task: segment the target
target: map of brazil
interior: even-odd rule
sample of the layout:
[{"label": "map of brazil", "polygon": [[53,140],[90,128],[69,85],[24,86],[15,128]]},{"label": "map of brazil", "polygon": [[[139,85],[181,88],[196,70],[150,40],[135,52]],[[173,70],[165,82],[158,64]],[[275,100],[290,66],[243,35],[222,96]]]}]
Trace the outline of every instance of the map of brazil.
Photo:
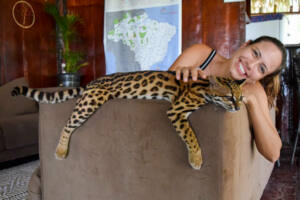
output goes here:
[{"label": "map of brazil", "polygon": [[179,5],[171,5],[169,6],[163,6],[129,10],[109,12],[105,12],[105,32],[104,39],[106,63],[106,73],[108,74],[118,72],[123,72],[145,70],[167,70],[181,52],[181,33],[178,29],[179,23]]}]

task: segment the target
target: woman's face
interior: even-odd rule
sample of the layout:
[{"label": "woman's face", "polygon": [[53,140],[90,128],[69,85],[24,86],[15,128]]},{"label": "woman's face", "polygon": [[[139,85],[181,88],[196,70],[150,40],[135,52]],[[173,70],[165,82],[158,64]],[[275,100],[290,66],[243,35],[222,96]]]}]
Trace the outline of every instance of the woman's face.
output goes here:
[{"label": "woman's face", "polygon": [[276,45],[271,42],[267,41],[263,41],[249,45],[246,43],[238,50],[234,54],[231,59],[232,60],[230,68],[230,73],[231,77],[237,80],[247,79],[247,82],[254,82],[261,79],[267,75],[270,74],[280,67],[282,60],[282,53]]}]

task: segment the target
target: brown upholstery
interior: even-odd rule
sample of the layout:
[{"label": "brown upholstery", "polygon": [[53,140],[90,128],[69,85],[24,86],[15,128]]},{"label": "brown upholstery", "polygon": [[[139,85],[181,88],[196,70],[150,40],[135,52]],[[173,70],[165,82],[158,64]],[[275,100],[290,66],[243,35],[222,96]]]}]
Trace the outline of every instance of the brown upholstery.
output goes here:
[{"label": "brown upholstery", "polygon": [[11,94],[12,89],[16,86],[28,85],[24,78],[18,78],[0,87],[0,162],[8,161],[19,158],[33,155],[38,154],[38,105],[33,101],[21,96],[19,97],[12,97]]},{"label": "brown upholstery", "polygon": [[38,112],[38,108],[36,103],[35,102],[31,100],[21,96],[17,98],[11,96],[11,92],[14,87],[17,86],[24,86],[22,85],[28,86],[28,85],[24,78],[18,78],[0,87],[0,97],[1,101],[0,106],[0,118],[3,118],[9,116],[13,116],[25,114],[30,113],[36,113]]},{"label": "brown upholstery", "polygon": [[[202,149],[204,162],[200,171],[193,170],[189,165],[185,146],[174,130],[166,115],[169,103],[164,101],[144,100],[113,100],[105,104],[81,127],[77,129],[71,140],[69,156],[64,160],[55,160],[54,153],[61,130],[65,124],[75,104],[75,99],[65,103],[52,105],[40,104],[40,135],[41,187],[43,200],[80,200],[84,199],[95,200],[181,200],[185,199],[194,200],[259,200],[273,168],[273,164],[267,161],[258,153],[250,133],[246,108],[243,106],[241,110],[235,113],[230,113],[211,105],[202,108],[191,115],[190,120],[199,140]],[[39,187],[33,180],[29,187]]]},{"label": "brown upholstery", "polygon": [[30,114],[19,115],[12,117],[5,118],[1,120],[1,127],[3,131],[3,133],[5,144],[7,149],[16,149],[25,146],[33,145],[38,143],[38,114],[36,113],[28,113]]},{"label": "brown upholstery", "polygon": [[36,168],[32,175],[32,178],[30,179],[30,183],[28,187],[28,198],[26,199],[34,200],[38,200],[42,199],[41,194],[41,182],[40,167]]}]

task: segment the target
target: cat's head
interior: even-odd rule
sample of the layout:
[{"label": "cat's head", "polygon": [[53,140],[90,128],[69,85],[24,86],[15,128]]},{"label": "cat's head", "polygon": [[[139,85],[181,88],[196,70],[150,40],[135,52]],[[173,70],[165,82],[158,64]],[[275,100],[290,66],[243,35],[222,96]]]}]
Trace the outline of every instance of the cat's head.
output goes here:
[{"label": "cat's head", "polygon": [[241,86],[245,83],[245,79],[241,80],[234,80],[230,78],[209,76],[209,80],[210,84],[210,89],[212,96],[212,101],[216,104],[221,106],[225,109],[231,112],[233,112],[239,110],[242,103],[243,98],[242,94],[242,90]]}]

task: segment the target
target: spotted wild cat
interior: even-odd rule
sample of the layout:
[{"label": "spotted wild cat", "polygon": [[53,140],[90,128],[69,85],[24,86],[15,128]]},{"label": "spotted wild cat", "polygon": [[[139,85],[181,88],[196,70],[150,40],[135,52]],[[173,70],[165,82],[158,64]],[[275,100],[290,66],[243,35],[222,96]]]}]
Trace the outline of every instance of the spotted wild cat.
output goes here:
[{"label": "spotted wild cat", "polygon": [[202,162],[201,150],[197,139],[187,119],[191,113],[207,103],[213,103],[222,107],[229,111],[235,111],[239,109],[242,101],[242,93],[240,87],[243,81],[235,81],[229,78],[211,77],[208,80],[199,78],[198,81],[194,81],[185,82],[176,80],[175,72],[151,71],[140,71],[142,72],[118,73],[104,76],[97,79],[88,84],[85,88],[76,88],[55,92],[45,92],[25,87],[15,87],[11,94],[14,96],[20,94],[33,99],[38,102],[45,103],[59,103],[80,96],[77,101],[74,110],[62,131],[55,154],[58,159],[62,159],[67,156],[70,137],[73,132],[79,127],[104,103],[114,98],[137,99],[160,99],[169,101],[171,105],[167,112],[167,115],[180,137],[186,145],[188,152],[189,162],[194,169],[200,169]]}]

